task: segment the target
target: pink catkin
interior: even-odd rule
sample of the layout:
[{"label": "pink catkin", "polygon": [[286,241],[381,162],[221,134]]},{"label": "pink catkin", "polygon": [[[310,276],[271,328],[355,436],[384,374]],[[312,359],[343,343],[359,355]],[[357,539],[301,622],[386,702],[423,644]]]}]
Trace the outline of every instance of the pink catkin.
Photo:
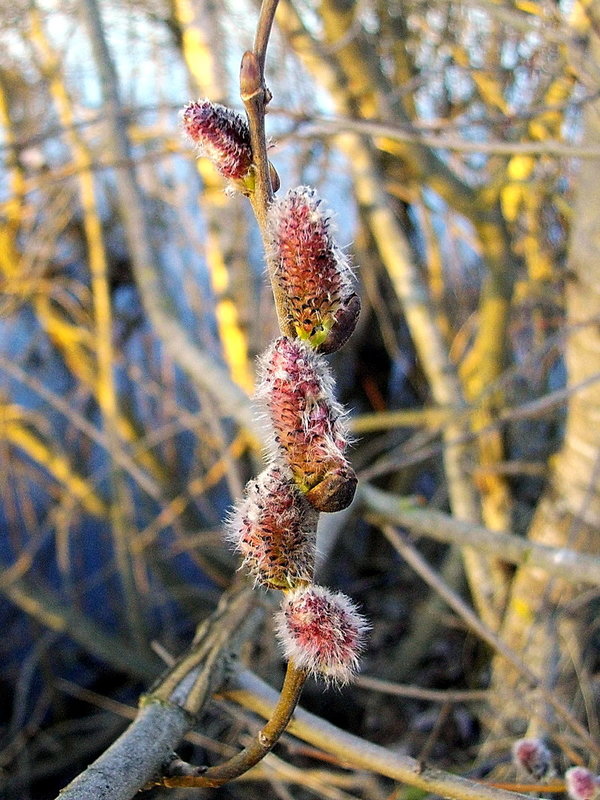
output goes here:
[{"label": "pink catkin", "polygon": [[287,659],[292,661],[297,667],[333,683],[346,684],[357,671],[360,652],[364,647],[365,634],[369,627],[365,619],[357,610],[351,600],[341,593],[332,591],[324,587],[313,585],[288,593],[284,599],[281,610],[277,618],[277,634]]},{"label": "pink catkin", "polygon": [[589,770],[583,767],[578,766],[569,769],[565,774],[567,792],[571,800],[594,800],[600,796],[600,778]]},{"label": "pink catkin", "polygon": [[552,760],[550,752],[546,746],[540,739],[534,738],[524,738],[516,741],[513,745],[512,751],[513,761],[517,766],[536,779],[541,780],[551,774],[552,768]]},{"label": "pink catkin", "polygon": [[316,546],[316,530],[318,514],[299,492],[294,482],[286,476],[278,465],[272,463],[258,478],[249,482],[246,488],[245,497],[236,510],[229,523],[229,537],[243,557],[243,564],[260,585],[279,589],[288,589],[313,581]]},{"label": "pink catkin", "polygon": [[292,190],[272,204],[269,211],[268,238],[268,255],[274,266],[274,278],[286,300],[287,323],[298,337],[307,341],[320,352],[329,353],[339,349],[353,332],[360,310],[360,301],[353,288],[352,272],[347,259],[331,237],[331,216],[321,208],[321,202],[314,189],[302,186]]},{"label": "pink catkin", "polygon": [[320,511],[336,511],[346,507],[352,500],[356,485],[356,477],[344,454],[348,439],[343,419],[343,409],[333,398],[333,382],[326,363],[302,341],[279,337],[267,350],[260,363],[260,381],[257,396],[266,406],[274,434],[275,446],[273,455],[277,458],[283,457],[288,465],[296,483],[311,504]]},{"label": "pink catkin", "polygon": [[199,148],[200,154],[208,157],[223,176],[230,179],[242,179],[247,175],[252,164],[252,155],[249,130],[246,120],[239,114],[231,109],[206,99],[190,103],[183,109],[182,122],[184,131]]}]

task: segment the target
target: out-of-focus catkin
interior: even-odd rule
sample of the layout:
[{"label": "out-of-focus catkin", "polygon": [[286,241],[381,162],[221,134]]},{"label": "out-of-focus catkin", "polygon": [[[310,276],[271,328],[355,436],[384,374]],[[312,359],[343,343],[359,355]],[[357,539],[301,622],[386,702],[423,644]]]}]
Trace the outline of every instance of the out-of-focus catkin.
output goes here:
[{"label": "out-of-focus catkin", "polygon": [[596,775],[588,769],[580,766],[569,768],[565,774],[565,779],[568,796],[573,800],[597,800],[600,796],[600,777]]}]

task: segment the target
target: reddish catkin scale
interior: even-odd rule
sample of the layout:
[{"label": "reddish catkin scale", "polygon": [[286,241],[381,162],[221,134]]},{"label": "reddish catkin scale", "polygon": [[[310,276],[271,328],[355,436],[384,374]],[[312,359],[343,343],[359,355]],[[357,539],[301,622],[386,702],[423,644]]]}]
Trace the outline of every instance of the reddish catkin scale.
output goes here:
[{"label": "reddish catkin scale", "polygon": [[246,120],[238,113],[217,103],[216,104],[206,99],[190,103],[183,109],[182,122],[184,131],[199,148],[200,154],[209,158],[221,174],[228,179],[240,181],[246,177],[252,165],[252,154],[249,129]]},{"label": "reddish catkin scale", "polygon": [[244,498],[235,511],[229,523],[229,538],[243,557],[243,564],[260,585],[277,589],[290,589],[313,581],[316,546],[316,531],[318,514],[300,493],[292,479],[285,474],[279,465],[271,464],[262,474],[247,484]]},{"label": "reddish catkin scale", "polygon": [[286,322],[288,335],[307,341],[317,352],[330,353],[340,348],[353,332],[360,312],[360,300],[355,292],[352,272],[347,258],[333,240],[331,233],[332,224],[330,214],[324,210],[315,189],[304,186],[291,190],[272,204],[269,210],[268,237],[268,257],[272,263],[274,278],[285,298]]},{"label": "reddish catkin scale", "polygon": [[333,397],[333,382],[326,363],[304,342],[280,336],[267,350],[260,362],[260,379],[257,397],[266,406],[274,434],[274,458],[284,457],[299,489],[315,509],[326,512],[338,511],[348,506],[354,497],[357,478],[343,453],[349,441],[343,420],[343,409]]},{"label": "reddish catkin scale", "polygon": [[282,645],[285,657],[298,667],[331,683],[346,684],[356,672],[360,653],[363,647],[368,624],[349,598],[342,594],[317,585],[311,585],[286,594],[276,621],[278,637]]}]

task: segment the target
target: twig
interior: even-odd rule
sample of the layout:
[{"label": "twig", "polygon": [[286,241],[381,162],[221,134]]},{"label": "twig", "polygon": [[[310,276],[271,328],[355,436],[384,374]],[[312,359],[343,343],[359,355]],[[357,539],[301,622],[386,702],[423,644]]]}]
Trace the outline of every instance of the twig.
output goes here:
[{"label": "twig", "polygon": [[156,783],[170,788],[181,787],[218,787],[240,776],[258,763],[275,745],[288,724],[297,705],[306,677],[306,673],[298,669],[289,661],[285,678],[278,701],[267,723],[247,747],[226,762],[208,769],[201,775],[186,775],[163,778]]},{"label": "twig", "polygon": [[261,76],[264,76],[264,69],[266,52],[275,14],[279,0],[263,0],[260,11],[255,37],[253,51],[257,59],[260,70]]},{"label": "twig", "polygon": [[383,137],[398,141],[416,144],[434,149],[473,154],[515,156],[513,155],[551,156],[562,158],[597,159],[600,155],[600,147],[571,145],[557,140],[510,142],[495,140],[475,142],[456,136],[431,134],[414,127],[403,127],[384,122],[340,117],[332,119],[322,118],[302,120],[307,127],[294,131],[294,138],[307,138],[329,136],[337,136],[344,133],[353,132],[374,137]]},{"label": "twig", "polygon": [[488,700],[490,696],[490,690],[435,690],[412,685],[404,685],[368,676],[361,676],[356,677],[355,685],[361,688],[369,689],[386,694],[433,702],[446,703],[480,702]]},{"label": "twig", "polygon": [[[263,0],[260,11],[253,51],[248,51],[243,54],[240,72],[240,94],[243,101],[248,119],[252,152],[255,186],[249,197],[264,243],[267,237],[267,214],[269,206],[273,199],[273,192],[279,187],[271,185],[275,174],[269,162],[267,152],[267,140],[265,130],[265,119],[266,107],[271,99],[271,94],[265,83],[264,68],[267,45],[275,13],[279,0]],[[279,327],[284,334],[294,335],[286,321],[286,317],[283,292],[277,281],[273,280],[272,268],[267,254],[267,265],[269,272]]]},{"label": "twig", "polygon": [[41,588],[25,575],[0,587],[0,592],[11,602],[38,622],[52,630],[67,634],[85,650],[115,668],[145,680],[154,678],[160,672],[160,662],[150,654],[136,653],[128,642],[91,621],[73,604],[64,603],[49,587]]},{"label": "twig", "polygon": [[600,755],[600,745],[593,739],[585,728],[557,698],[553,693],[545,688],[540,679],[518,655],[478,617],[474,611],[451,589],[429,565],[407,538],[389,525],[382,525],[381,530],[394,548],[433,589],[454,609],[473,631],[495,651],[504,657],[544,699],[565,722],[581,739],[590,750]]},{"label": "twig", "polygon": [[369,515],[408,528],[415,533],[443,542],[472,547],[500,558],[507,563],[540,567],[550,574],[559,576],[571,583],[588,583],[600,587],[600,558],[570,549],[550,547],[529,539],[524,539],[508,533],[492,531],[481,525],[467,522],[435,510],[419,508],[408,498],[401,498],[385,492],[364,482],[358,487],[359,497]]}]

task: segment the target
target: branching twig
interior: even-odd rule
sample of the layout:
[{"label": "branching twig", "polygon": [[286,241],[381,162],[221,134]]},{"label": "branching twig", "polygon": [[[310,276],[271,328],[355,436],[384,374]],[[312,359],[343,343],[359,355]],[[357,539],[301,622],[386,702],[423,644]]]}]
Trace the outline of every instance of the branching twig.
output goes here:
[{"label": "branching twig", "polygon": [[296,707],[306,676],[305,672],[296,668],[290,660],[278,701],[266,725],[260,730],[255,738],[241,752],[222,764],[209,768],[200,775],[166,777],[157,782],[161,785],[172,788],[179,787],[218,787],[240,776],[258,763],[275,745],[288,724]]},{"label": "branching twig", "polygon": [[600,747],[586,729],[560,701],[551,690],[546,689],[541,680],[521,658],[495,633],[475,613],[440,577],[429,565],[407,538],[389,525],[383,525],[381,529],[394,548],[433,589],[443,598],[450,607],[456,611],[472,630],[496,652],[509,662],[523,677],[531,687],[535,689],[553,709],[578,736],[593,753],[600,754]]}]

